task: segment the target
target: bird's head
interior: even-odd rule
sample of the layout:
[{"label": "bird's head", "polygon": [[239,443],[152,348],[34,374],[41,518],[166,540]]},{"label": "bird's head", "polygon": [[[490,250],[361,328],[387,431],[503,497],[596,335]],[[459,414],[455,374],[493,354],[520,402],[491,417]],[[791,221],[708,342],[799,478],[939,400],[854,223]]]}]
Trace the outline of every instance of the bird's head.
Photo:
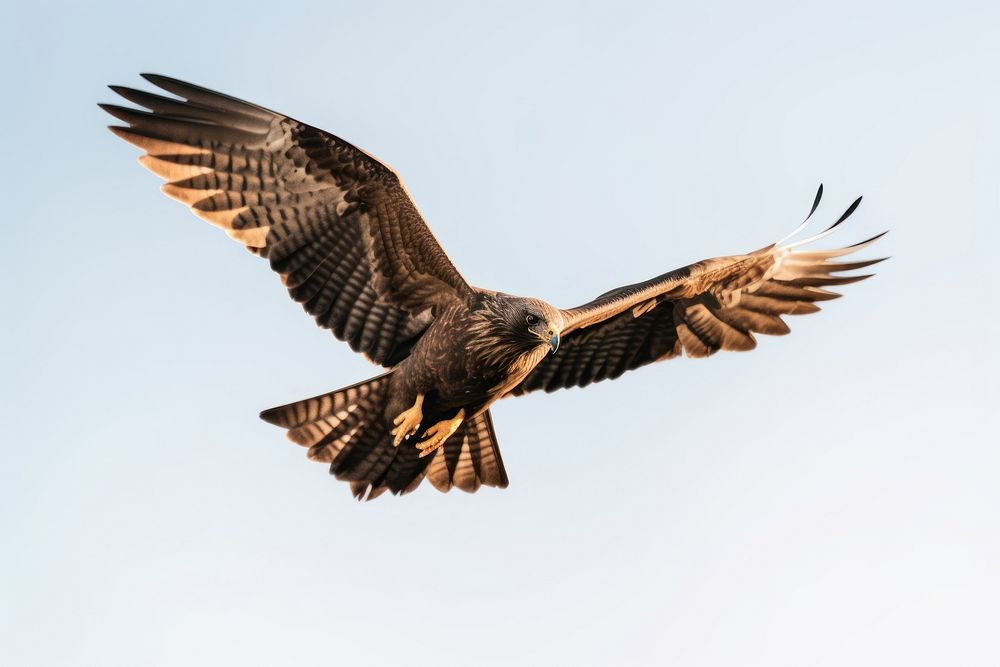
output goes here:
[{"label": "bird's head", "polygon": [[502,329],[501,337],[518,348],[533,349],[544,346],[553,354],[559,346],[559,334],[563,324],[562,314],[558,309],[538,299],[498,294],[495,308],[497,317],[495,321]]},{"label": "bird's head", "polygon": [[553,354],[557,351],[560,340],[560,332],[562,325],[562,316],[558,310],[546,303],[535,299],[527,299],[524,308],[524,324],[527,328],[530,337],[536,337],[541,344],[548,345]]}]

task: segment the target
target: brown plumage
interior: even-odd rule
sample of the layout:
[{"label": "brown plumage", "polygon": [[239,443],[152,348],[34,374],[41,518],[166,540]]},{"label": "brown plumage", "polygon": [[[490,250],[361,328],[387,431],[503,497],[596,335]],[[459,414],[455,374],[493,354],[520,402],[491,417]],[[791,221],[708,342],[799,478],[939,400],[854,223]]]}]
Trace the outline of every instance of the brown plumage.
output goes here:
[{"label": "brown plumage", "polygon": [[[163,76],[142,75],[174,98],[112,85],[114,91],[145,110],[109,105],[100,106],[127,125],[110,127],[115,134],[145,151],[139,162],[166,180],[162,190],[269,262],[296,301],[323,327],[388,371],[372,379],[330,393],[264,411],[261,418],[288,429],[288,439],[307,448],[309,458],[329,464],[332,475],[349,482],[355,497],[371,499],[387,491],[397,494],[413,491],[426,476],[437,489],[475,491],[482,485],[504,487],[508,482],[488,409],[495,400],[540,389],[552,391],[618,377],[626,371],[685,352],[689,357],[706,357],[720,350],[749,350],[756,346],[754,333],[785,334],[789,329],[780,316],[817,312],[816,303],[840,296],[824,288],[865,279],[868,275],[837,275],[882,261],[834,262],[835,258],[863,249],[879,237],[837,250],[806,251],[799,248],[832,232],[855,211],[860,198],[825,232],[803,242],[774,244],[748,254],[705,260],[638,284],[617,288],[577,308],[561,310],[536,299],[512,296],[469,286],[435,240],[397,174],[375,158],[335,136],[259,106]],[[809,215],[816,211],[822,192],[821,186]]]}]

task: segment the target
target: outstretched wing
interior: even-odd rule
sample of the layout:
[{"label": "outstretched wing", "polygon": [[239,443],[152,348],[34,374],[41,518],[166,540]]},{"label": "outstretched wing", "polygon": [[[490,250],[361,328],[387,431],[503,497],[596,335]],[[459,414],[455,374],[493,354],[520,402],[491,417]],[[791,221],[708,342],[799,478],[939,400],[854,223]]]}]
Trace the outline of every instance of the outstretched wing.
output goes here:
[{"label": "outstretched wing", "polygon": [[[720,350],[750,350],[756,346],[755,333],[782,335],[790,331],[780,316],[818,312],[818,302],[840,297],[824,287],[853,283],[871,276],[867,275],[834,275],[869,266],[885,259],[838,263],[830,260],[864,249],[883,235],[841,249],[808,251],[797,248],[830,234],[853,213],[862,199],[858,198],[832,226],[812,238],[782,246],[785,240],[749,254],[709,259],[659,276],[648,281],[615,289],[582,306],[562,312],[565,320],[558,352],[544,359],[511,394],[517,395],[540,389],[551,391],[616,378],[629,370],[685,353],[690,357],[706,357]],[[807,221],[819,204],[823,192],[820,186]]]},{"label": "outstretched wing", "polygon": [[171,78],[145,74],[146,80],[179,97],[168,97],[114,85],[112,90],[146,110],[101,104],[106,111],[128,125],[110,127],[115,134],[145,151],[139,162],[167,181],[162,192],[188,205],[195,214],[220,227],[255,254],[267,258],[294,298],[324,327],[378,364],[392,365],[404,358],[441,306],[470,298],[471,290],[432,235],[397,174],[376,159],[338,137],[267,109]]}]

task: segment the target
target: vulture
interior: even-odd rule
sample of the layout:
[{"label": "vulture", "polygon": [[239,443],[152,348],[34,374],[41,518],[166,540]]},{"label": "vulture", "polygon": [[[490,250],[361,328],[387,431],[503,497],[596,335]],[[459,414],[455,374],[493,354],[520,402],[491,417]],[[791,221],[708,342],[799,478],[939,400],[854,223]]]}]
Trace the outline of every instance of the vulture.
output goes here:
[{"label": "vulture", "polygon": [[[288,439],[306,448],[310,459],[327,464],[333,477],[348,482],[355,498],[371,500],[386,492],[405,495],[427,478],[438,490],[476,491],[481,486],[506,487],[508,483],[489,409],[500,398],[591,385],[652,363],[680,356],[707,357],[721,350],[752,350],[756,334],[782,335],[790,332],[782,316],[817,312],[819,303],[840,296],[827,288],[863,280],[871,274],[849,273],[882,260],[834,261],[872,245],[881,235],[836,250],[804,247],[832,233],[857,209],[860,197],[823,233],[793,241],[805,223],[783,240],[751,252],[700,261],[639,283],[617,287],[576,308],[560,309],[537,298],[517,296],[469,285],[438,243],[396,171],[337,136],[266,108],[165,76],[143,74],[162,94],[119,86],[110,89],[135,106],[99,105],[122,123],[109,130],[142,151],[139,163],[165,180],[162,191],[269,263],[294,299],[324,328],[385,370],[372,378],[325,394],[262,411],[261,419],[286,429]],[[806,221],[818,207],[824,189],[820,186]]]}]

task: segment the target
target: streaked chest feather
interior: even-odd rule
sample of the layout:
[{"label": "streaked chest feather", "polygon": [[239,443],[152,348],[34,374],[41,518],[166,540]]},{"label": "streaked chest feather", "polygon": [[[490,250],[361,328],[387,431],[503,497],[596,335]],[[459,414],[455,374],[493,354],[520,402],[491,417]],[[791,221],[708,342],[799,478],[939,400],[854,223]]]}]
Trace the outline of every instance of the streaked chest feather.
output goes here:
[{"label": "streaked chest feather", "polygon": [[518,356],[509,366],[506,377],[489,391],[500,398],[523,381],[532,370],[542,361],[549,351],[547,347],[537,347]]}]

